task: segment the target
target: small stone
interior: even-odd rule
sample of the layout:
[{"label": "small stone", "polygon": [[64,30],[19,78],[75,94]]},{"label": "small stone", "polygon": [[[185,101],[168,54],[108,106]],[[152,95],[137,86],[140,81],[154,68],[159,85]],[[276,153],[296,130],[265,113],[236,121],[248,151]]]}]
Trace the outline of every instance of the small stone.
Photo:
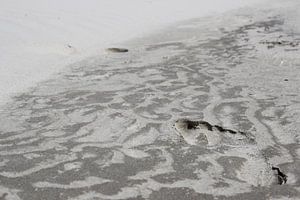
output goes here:
[{"label": "small stone", "polygon": [[284,81],[288,81],[288,79],[284,79]]},{"label": "small stone", "polygon": [[111,52],[118,53],[124,53],[130,51],[128,49],[124,48],[109,48],[106,50]]}]

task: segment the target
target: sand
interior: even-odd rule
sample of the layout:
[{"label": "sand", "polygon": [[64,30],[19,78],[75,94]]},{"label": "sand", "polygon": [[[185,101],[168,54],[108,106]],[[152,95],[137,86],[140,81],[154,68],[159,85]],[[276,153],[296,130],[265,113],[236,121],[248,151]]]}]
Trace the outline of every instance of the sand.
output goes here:
[{"label": "sand", "polygon": [[261,2],[261,0],[189,0],[185,1],[177,0],[77,0],[28,0],[24,1],[16,0],[0,0],[0,101],[0,105],[7,103],[13,95],[28,91],[28,88],[33,87],[41,81],[51,78],[51,75],[57,73],[68,65],[92,56],[99,56],[105,52],[104,50],[123,41],[142,36],[152,31],[156,31],[177,21],[204,16],[208,14],[223,12],[228,10]]},{"label": "sand", "polygon": [[[300,160],[299,136],[300,130],[300,63],[299,50],[300,34],[293,20],[294,13],[300,8],[296,2],[291,1],[286,4],[268,6],[263,8],[250,7],[219,15],[185,21],[147,37],[129,41],[121,45],[130,50],[125,53],[108,52],[105,56],[93,57],[74,64],[51,79],[43,82],[29,92],[16,96],[12,102],[3,108],[0,114],[0,197],[2,193],[5,199],[81,199],[275,199],[300,199]],[[245,139],[243,134],[231,135],[230,131],[213,130],[217,140],[206,132],[206,142],[198,143],[181,136],[174,128],[175,121],[182,118],[205,121],[213,125],[247,134],[251,140]],[[286,184],[279,184],[277,172],[271,167],[278,167],[287,177]],[[199,134],[197,127],[192,134]]]}]

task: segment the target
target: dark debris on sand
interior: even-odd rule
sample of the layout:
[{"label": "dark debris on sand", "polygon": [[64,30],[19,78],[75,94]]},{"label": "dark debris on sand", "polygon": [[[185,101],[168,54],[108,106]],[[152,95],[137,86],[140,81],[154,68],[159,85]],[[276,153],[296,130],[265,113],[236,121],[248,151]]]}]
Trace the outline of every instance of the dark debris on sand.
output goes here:
[{"label": "dark debris on sand", "polygon": [[299,42],[297,41],[293,41],[281,40],[273,41],[269,41],[265,40],[267,41],[262,41],[259,43],[267,45],[267,47],[268,49],[273,48],[276,46],[284,46],[295,47],[299,46]]}]

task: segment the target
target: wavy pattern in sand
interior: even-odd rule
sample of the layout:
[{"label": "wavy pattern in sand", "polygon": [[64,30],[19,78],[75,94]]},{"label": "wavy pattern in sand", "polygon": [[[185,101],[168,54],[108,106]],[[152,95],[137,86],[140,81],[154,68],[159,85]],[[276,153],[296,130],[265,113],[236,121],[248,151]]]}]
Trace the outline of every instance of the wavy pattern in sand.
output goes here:
[{"label": "wavy pattern in sand", "polygon": [[[299,128],[295,124],[300,93],[298,88],[289,89],[284,99],[277,90],[286,86],[271,87],[274,75],[262,75],[262,71],[281,67],[266,59],[275,52],[281,52],[276,47],[269,49],[259,42],[275,34],[280,35],[286,34],[281,28],[284,24],[280,17],[272,17],[273,13],[259,13],[264,20],[253,18],[250,11],[249,15],[225,16],[224,20],[232,20],[232,25],[226,30],[221,28],[223,21],[218,18],[208,24],[200,20],[190,22],[191,26],[174,28],[177,34],[169,37],[174,42],[155,43],[141,52],[133,50],[126,54],[110,55],[81,62],[55,79],[42,83],[29,94],[24,94],[16,97],[14,102],[0,114],[0,191],[5,199],[122,199],[215,199],[241,199],[250,197],[258,199],[277,198],[288,194],[291,198],[299,196],[299,169],[295,166],[299,165]],[[253,137],[252,143],[239,137],[228,137],[218,140],[210,135],[213,145],[190,144],[183,141],[171,127],[178,118],[201,119],[226,128],[250,133]],[[276,183],[276,176],[270,168],[277,165],[288,174],[288,183],[282,187]],[[295,51],[285,51],[290,58],[285,58],[285,62],[293,61],[300,63],[299,58],[295,57]],[[286,74],[293,84],[299,83],[293,74]],[[259,78],[263,76],[270,81],[263,84]],[[287,34],[288,39],[296,39]],[[263,69],[256,66],[264,65]],[[214,27],[221,27],[217,31]]]}]

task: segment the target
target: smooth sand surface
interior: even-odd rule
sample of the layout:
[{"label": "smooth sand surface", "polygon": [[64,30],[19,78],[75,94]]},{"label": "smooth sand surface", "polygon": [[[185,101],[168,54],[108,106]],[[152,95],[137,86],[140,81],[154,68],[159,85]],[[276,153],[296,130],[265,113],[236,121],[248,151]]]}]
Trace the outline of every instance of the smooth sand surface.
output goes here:
[{"label": "smooth sand surface", "polygon": [[[0,196],[7,200],[12,199],[38,200],[43,199],[76,199],[80,200],[101,199],[243,199],[300,199],[300,147],[299,143],[300,135],[300,56],[300,35],[291,16],[299,10],[299,5],[292,1],[279,7],[271,5],[263,8],[248,8],[220,15],[186,21],[148,37],[131,41],[122,45],[130,50],[126,53],[109,53],[104,56],[94,57],[75,64],[50,80],[43,82],[29,92],[16,96],[13,101],[0,112]],[[205,131],[206,142],[196,142],[204,138],[178,134],[174,127],[176,121],[183,118],[194,120],[202,120],[225,129],[238,131],[245,134],[234,134],[214,128],[210,131]],[[276,170],[271,167],[278,167],[287,177],[287,183],[280,185]],[[196,134],[209,128],[202,126],[187,134]]]}]

